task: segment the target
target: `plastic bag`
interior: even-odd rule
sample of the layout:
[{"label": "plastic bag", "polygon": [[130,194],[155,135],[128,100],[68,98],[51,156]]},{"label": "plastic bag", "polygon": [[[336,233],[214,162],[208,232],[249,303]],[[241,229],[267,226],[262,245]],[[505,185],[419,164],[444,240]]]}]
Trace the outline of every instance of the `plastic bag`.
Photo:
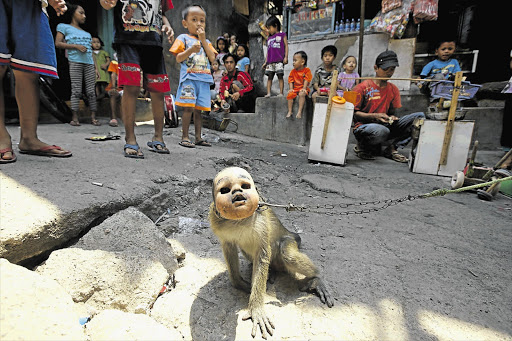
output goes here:
[{"label": "plastic bag", "polygon": [[382,13],[386,13],[401,6],[402,4],[402,0],[382,0],[381,7],[383,8],[381,9]]},{"label": "plastic bag", "polygon": [[401,7],[394,9],[386,13],[379,12],[372,20],[370,24],[365,31],[370,32],[385,32],[389,33],[391,37],[396,38],[401,38],[405,31],[407,25],[409,21],[410,11],[411,13],[414,0],[403,0]]},{"label": "plastic bag", "polygon": [[433,21],[437,20],[438,16],[438,0],[416,0],[414,4],[413,14],[414,22],[417,24],[426,21]]}]

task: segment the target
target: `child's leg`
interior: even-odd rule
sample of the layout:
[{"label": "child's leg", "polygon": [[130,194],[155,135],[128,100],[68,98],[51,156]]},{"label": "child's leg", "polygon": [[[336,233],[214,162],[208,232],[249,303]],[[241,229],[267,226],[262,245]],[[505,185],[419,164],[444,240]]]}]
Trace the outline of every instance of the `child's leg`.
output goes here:
[{"label": "child's leg", "polygon": [[273,74],[272,76],[268,75],[267,84],[267,93],[265,97],[270,97],[271,93],[272,82],[273,80]]},{"label": "child's leg", "polygon": [[[39,140],[37,134],[37,129],[39,110],[39,76],[38,74],[15,70],[14,69],[15,81],[16,79],[15,86],[16,98],[19,110],[20,122],[20,136],[19,149],[27,151],[37,150],[48,146],[47,144]],[[51,153],[56,154],[68,154],[69,151],[61,149],[50,149]]]},{"label": "child's leg", "polygon": [[[163,142],[164,114],[164,94],[160,92],[150,92],[152,108],[154,123],[155,132],[154,133],[153,141],[158,141]],[[157,146],[158,150],[162,148],[161,146]]]},{"label": "child's leg", "polygon": [[[7,69],[7,67],[2,65],[0,68],[0,150],[7,148],[12,148],[11,138],[5,126],[5,108],[3,88],[3,79]],[[13,158],[12,152],[6,152],[0,157],[5,160],[9,160]]]},{"label": "child's leg", "polygon": [[111,112],[111,116],[110,114],[111,120],[115,120],[118,114],[117,113],[117,104],[119,96],[119,93],[115,90],[110,90],[109,93],[109,97]]},{"label": "child's leg", "polygon": [[312,94],[311,98],[312,96],[312,100],[314,106],[316,103],[316,99],[319,95],[317,91],[316,91]]},{"label": "child's leg", "polygon": [[302,117],[302,113],[305,102],[307,92],[301,90],[301,92],[299,92],[299,106],[298,111],[296,117],[297,119],[301,119]]},{"label": "child's leg", "polygon": [[194,121],[195,137],[196,142],[202,140],[201,132],[202,128],[202,122],[201,111],[197,109],[194,109],[193,113],[194,117]]},{"label": "child's leg", "polygon": [[284,82],[283,75],[280,75],[278,74],[279,85],[280,89],[280,95],[283,95],[284,93]]},{"label": "child's leg", "polygon": [[88,98],[89,102],[89,107],[91,114],[91,123],[96,124],[94,125],[99,125],[99,123],[96,119],[97,106],[95,88],[96,84],[95,79],[96,75],[95,72],[95,68],[93,64],[84,66],[84,76],[86,89],[86,94]]},{"label": "child's leg", "polygon": [[[123,89],[123,95],[121,101],[122,113],[122,117],[124,125],[125,131],[125,140],[127,144],[137,145],[135,132],[134,130],[135,120],[136,102],[139,91],[139,86],[131,86],[125,85]],[[138,154],[135,150],[127,148],[126,151],[130,154]],[[143,155],[140,149],[139,150],[139,155]]]},{"label": "child's leg", "polygon": [[189,128],[193,112],[193,108],[189,107],[184,107],[183,109],[182,122],[182,141],[188,141],[190,142],[189,132]]},{"label": "child's leg", "polygon": [[290,118],[293,114],[292,112],[293,104],[293,99],[288,99],[288,112],[286,116],[286,118]]},{"label": "child's leg", "polygon": [[78,125],[79,121],[78,116],[79,105],[80,97],[82,93],[83,68],[81,67],[81,63],[69,62],[69,72],[71,84],[71,95],[70,99],[72,112],[72,122],[74,122],[74,125]]}]

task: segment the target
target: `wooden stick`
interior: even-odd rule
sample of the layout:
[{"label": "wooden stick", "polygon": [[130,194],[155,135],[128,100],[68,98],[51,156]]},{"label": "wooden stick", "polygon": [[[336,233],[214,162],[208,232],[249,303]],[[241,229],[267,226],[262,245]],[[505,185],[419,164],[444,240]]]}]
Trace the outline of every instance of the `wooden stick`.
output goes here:
[{"label": "wooden stick", "polygon": [[370,79],[375,80],[405,80],[414,81],[421,82],[419,81],[432,82],[439,82],[444,80],[429,79],[413,78],[397,78],[377,77],[359,77],[355,78],[347,77],[342,77],[339,79],[347,79],[362,80],[366,80]]},{"label": "wooden stick", "polygon": [[338,75],[338,71],[334,70],[332,74],[332,80],[330,88],[327,111],[325,119],[324,126],[323,134],[321,144],[321,149],[324,149],[330,119],[332,106],[332,98],[335,96],[338,83],[337,79]]},{"label": "wooden stick", "polygon": [[454,89],[452,95],[450,108],[447,122],[445,132],[441,155],[438,168],[443,165],[447,164],[448,151],[452,136],[455,117],[457,107],[457,103],[460,91],[462,79],[462,72],[458,71],[455,76]]}]

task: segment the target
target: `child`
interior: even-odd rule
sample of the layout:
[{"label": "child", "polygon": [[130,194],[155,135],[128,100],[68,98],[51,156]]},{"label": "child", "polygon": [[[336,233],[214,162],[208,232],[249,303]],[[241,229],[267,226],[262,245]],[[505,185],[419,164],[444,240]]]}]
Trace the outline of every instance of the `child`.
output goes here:
[{"label": "child", "polygon": [[110,57],[107,51],[103,50],[104,43],[99,36],[95,35],[92,39],[93,58],[95,66],[96,74],[96,93],[97,101],[105,97],[105,89],[108,84],[110,80],[109,74],[107,70],[110,64]]},{"label": "child", "polygon": [[146,17],[153,20],[141,20],[139,16],[127,15],[136,11],[140,13],[141,8],[137,8],[142,2],[122,1],[119,5],[117,0],[101,0],[100,5],[107,10],[114,8],[114,21],[115,31],[114,44],[119,60],[119,72],[118,85],[123,87],[123,95],[121,101],[123,119],[125,134],[124,157],[141,159],[145,157],[137,142],[134,128],[136,104],[142,82],[151,95],[154,124],[154,134],[151,141],[147,143],[150,151],[162,154],[170,154],[163,140],[164,114],[164,93],[170,91],[169,79],[165,68],[162,44],[162,35],[165,33],[170,44],[174,39],[174,33],[164,13],[168,10],[173,8],[172,0],[151,0],[152,5],[144,8]]},{"label": "child", "polygon": [[[53,39],[46,11],[46,3],[30,0],[18,0],[10,2],[7,8],[4,1],[0,6],[0,65],[0,165],[16,162],[17,158],[12,148],[11,138],[5,126],[5,112],[3,92],[4,76],[9,66],[13,72],[16,80],[15,93],[18,105],[20,122],[20,136],[18,146],[20,153],[54,157],[71,157],[72,153],[57,146],[44,143],[37,137],[37,130],[40,100],[39,79],[41,75],[58,79],[56,57]],[[58,17],[67,10],[66,3],[61,0],[49,0],[48,2],[55,10]]]},{"label": "child", "polygon": [[437,43],[435,51],[437,58],[426,65],[422,70],[420,74],[421,78],[448,79],[457,72],[461,70],[459,63],[456,59],[451,58],[456,48],[456,44],[454,40],[445,39],[447,40],[441,40]]},{"label": "child", "polygon": [[[185,8],[182,13],[182,25],[188,30],[188,34],[180,34],[169,51],[176,56],[176,61],[181,64],[180,79],[175,103],[183,108],[182,127],[182,138],[179,144],[184,147],[193,148],[196,146],[211,146],[211,144],[201,138],[201,110],[210,112],[211,108],[210,84],[214,84],[210,69],[210,62],[214,61],[216,57],[216,52],[210,41],[206,39],[205,29],[206,13],[204,9],[199,5],[190,5]],[[195,144],[192,143],[189,137],[189,126],[193,114],[194,119],[195,137]]]},{"label": "child", "polygon": [[312,80],[312,74],[309,68],[307,66],[307,54],[303,51],[297,51],[293,57],[293,68],[289,75],[288,81],[290,89],[287,96],[288,104],[288,112],[286,118],[290,118],[292,115],[293,99],[299,95],[299,106],[296,118],[301,119],[306,96],[309,92],[308,86]]},{"label": "child", "polygon": [[239,71],[243,71],[247,73],[249,73],[250,66],[249,51],[247,46],[243,44],[239,44],[236,52],[238,59],[238,63],[237,61],[236,67]]},{"label": "child", "polygon": [[210,89],[212,103],[215,107],[215,109],[220,109],[219,104],[221,104],[216,102],[220,102],[218,97],[220,84],[221,80],[223,77],[223,70],[220,70],[220,66],[218,58],[217,58],[211,64],[213,81],[214,83],[212,86],[214,87]]},{"label": "child", "polygon": [[357,84],[359,84],[359,80],[355,79],[360,77],[357,71],[355,71],[357,64],[357,59],[353,56],[348,56],[343,60],[342,65],[343,71],[339,74],[338,79],[338,87],[337,94],[343,98],[344,91],[350,91]]},{"label": "child", "polygon": [[316,69],[313,80],[313,91],[312,96],[313,104],[315,104],[317,96],[328,96],[332,80],[332,74],[334,70],[337,70],[337,67],[333,63],[336,57],[337,53],[337,48],[332,45],[328,45],[323,48],[321,52],[321,57],[323,64]]},{"label": "child", "polygon": [[119,68],[118,64],[117,59],[114,52],[114,60],[111,61],[109,67],[107,71],[110,73],[110,77],[111,81],[110,82],[105,89],[108,94],[110,98],[111,115],[111,119],[109,123],[110,127],[118,127],[118,122],[116,118],[122,115],[117,115],[118,101],[121,97],[122,93],[122,88],[118,86],[118,78]]},{"label": "child", "polygon": [[73,126],[80,126],[78,117],[79,103],[82,92],[82,82],[85,81],[85,92],[88,99],[91,115],[91,125],[100,126],[101,124],[96,118],[96,114],[97,108],[95,86],[96,74],[92,52],[92,39],[91,34],[83,30],[80,25],[85,23],[86,17],[84,9],[80,5],[68,4],[68,10],[65,15],[64,20],[69,24],[60,23],[57,27],[57,32],[55,40],[55,47],[62,49],[66,49],[68,53],[69,71],[71,82],[71,99],[72,119],[69,124]]},{"label": "child", "polygon": [[229,53],[234,54],[236,53],[238,45],[237,42],[237,36],[233,34],[230,38],[229,41]]},{"label": "child", "polygon": [[218,37],[216,43],[217,47],[217,51],[218,53],[216,58],[219,64],[219,68],[222,70],[225,70],[222,59],[224,55],[225,55],[229,52],[227,44],[227,40],[223,37]]},{"label": "child", "polygon": [[270,97],[271,93],[272,81],[276,73],[279,81],[280,92],[279,96],[283,96],[284,88],[284,67],[288,62],[288,45],[286,35],[284,32],[280,32],[281,28],[281,24],[278,18],[272,15],[266,22],[266,26],[269,32],[269,37],[267,41],[268,51],[267,49],[266,61],[262,67],[265,71],[265,75],[268,77],[267,84],[267,93],[265,97]]}]

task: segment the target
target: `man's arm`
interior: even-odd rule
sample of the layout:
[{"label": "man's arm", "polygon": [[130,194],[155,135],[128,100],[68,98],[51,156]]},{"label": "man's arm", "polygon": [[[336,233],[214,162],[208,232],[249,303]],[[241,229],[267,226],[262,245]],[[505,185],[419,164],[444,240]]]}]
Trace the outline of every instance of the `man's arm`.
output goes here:
[{"label": "man's arm", "polygon": [[238,75],[237,79],[244,85],[244,89],[241,89],[239,92],[240,96],[242,97],[244,94],[249,92],[253,90],[253,85],[252,81],[247,73],[243,72],[239,72]]}]

